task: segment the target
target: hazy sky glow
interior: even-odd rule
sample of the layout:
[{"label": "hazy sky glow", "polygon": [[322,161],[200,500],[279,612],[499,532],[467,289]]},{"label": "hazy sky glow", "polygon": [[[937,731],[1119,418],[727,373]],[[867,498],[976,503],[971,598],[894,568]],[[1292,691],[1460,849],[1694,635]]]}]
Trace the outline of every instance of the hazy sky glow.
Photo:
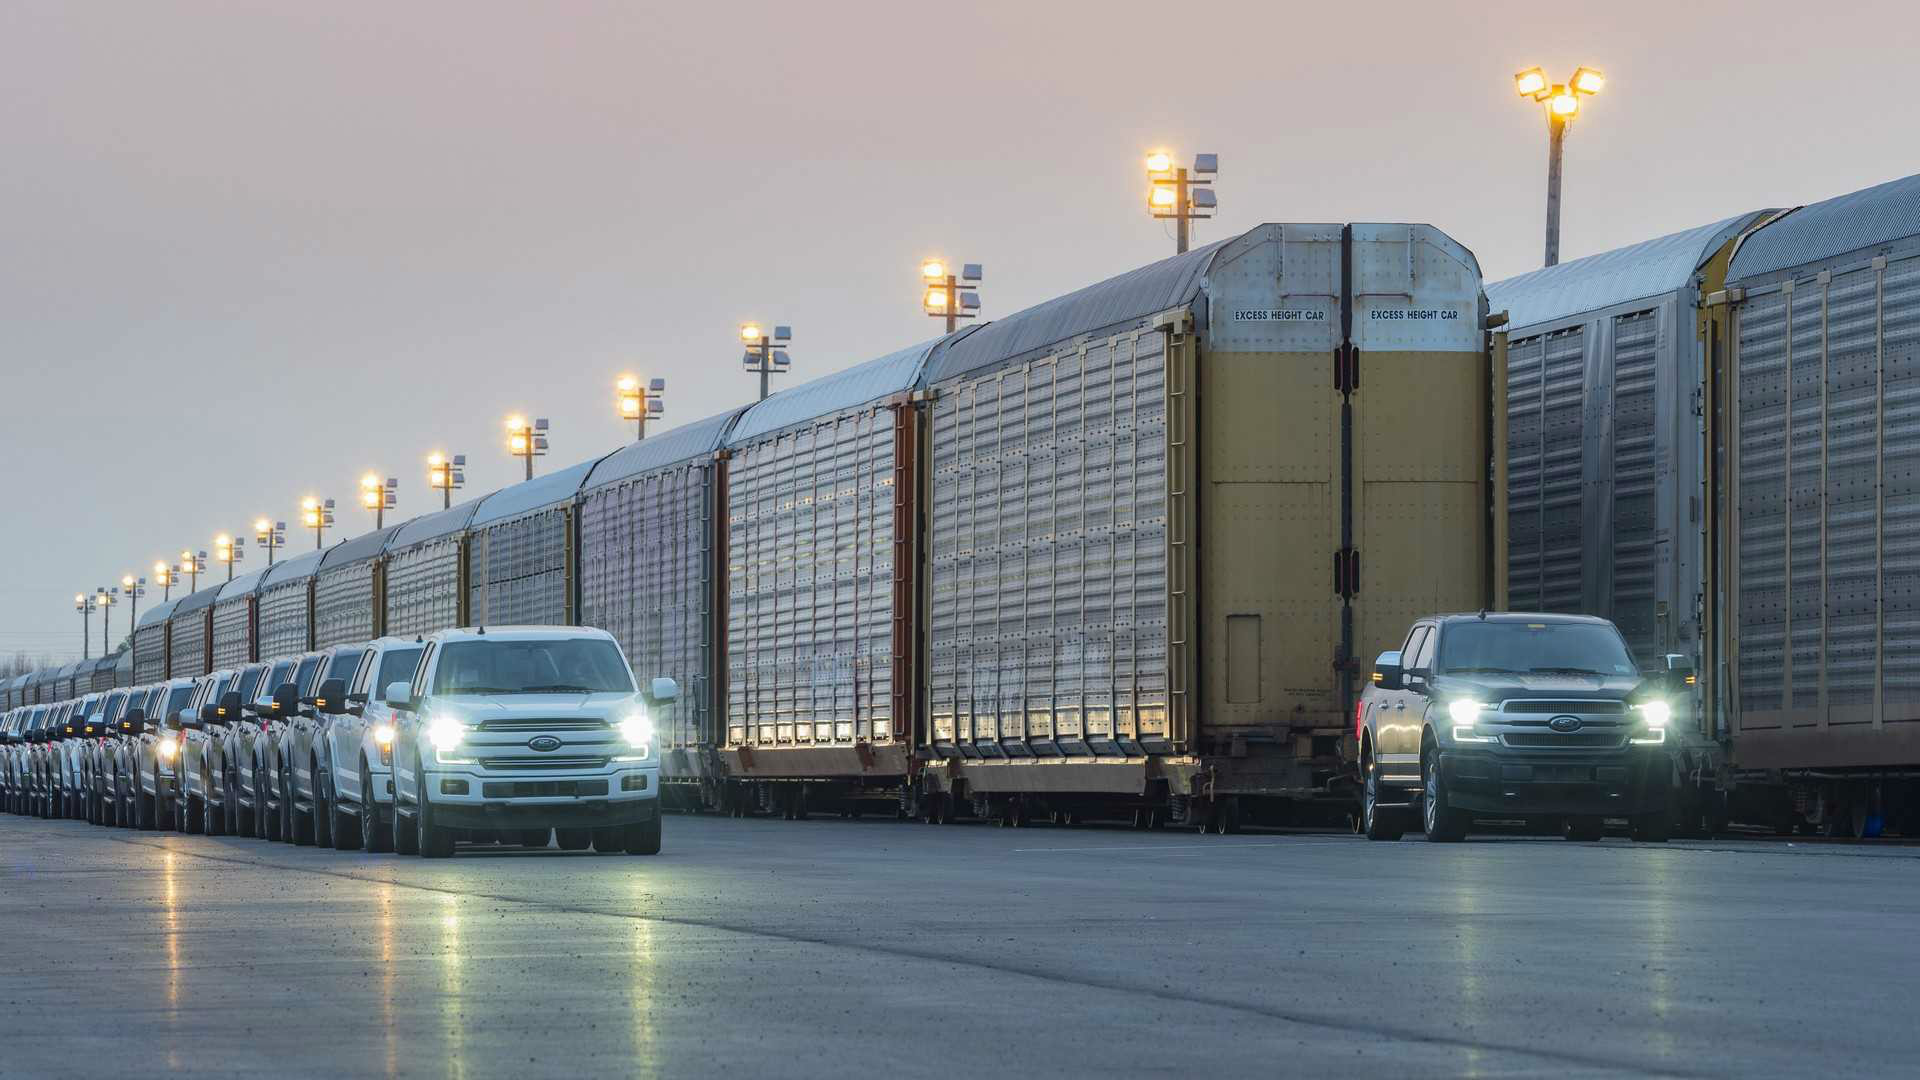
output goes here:
[{"label": "hazy sky glow", "polygon": [[1553,12],[1539,3],[1203,4],[971,2],[952,31],[905,3],[131,3],[0,0],[0,442],[9,488],[0,536],[0,651],[77,656],[80,628],[70,598],[267,513],[293,522],[304,493],[339,499],[340,539],[371,526],[352,498],[364,470],[399,476],[401,517],[429,509],[422,458],[436,446],[468,454],[470,494],[518,479],[503,449],[501,418],[516,410],[553,419],[551,469],[611,450],[629,434],[613,413],[612,379],[624,369],[669,380],[666,427],[715,413],[752,395],[733,338],[747,316],[795,326],[793,383],[931,336],[937,325],[917,310],[919,258],[935,253],[986,264],[985,315],[999,316],[1172,252],[1168,231],[1145,217],[1139,156],[1154,144],[1221,154],[1220,218],[1199,228],[1201,242],[1266,221],[1414,220],[1435,223],[1476,252],[1490,281],[1539,264],[1546,123],[1511,92],[1510,74],[1538,62],[1559,79],[1588,62],[1611,77],[1569,139],[1563,257],[1571,258],[1762,206],[1802,203],[1920,170],[1912,149],[1920,108],[1904,84],[1920,35],[1912,0],[1831,4],[1604,3]]}]

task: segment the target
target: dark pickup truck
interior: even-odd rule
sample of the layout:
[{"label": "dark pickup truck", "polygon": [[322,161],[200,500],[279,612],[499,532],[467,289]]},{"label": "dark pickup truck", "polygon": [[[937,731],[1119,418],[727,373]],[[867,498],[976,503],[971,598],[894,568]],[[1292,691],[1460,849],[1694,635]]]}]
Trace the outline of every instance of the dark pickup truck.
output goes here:
[{"label": "dark pickup truck", "polygon": [[1400,650],[1381,653],[1356,711],[1364,831],[1371,840],[1396,840],[1415,821],[1431,841],[1458,841],[1476,819],[1524,820],[1584,840],[1599,839],[1605,819],[1627,819],[1635,840],[1666,840],[1673,768],[1668,745],[1671,711],[1662,679],[1643,676],[1616,627],[1604,619],[1572,614],[1483,613],[1424,617],[1413,624]]}]

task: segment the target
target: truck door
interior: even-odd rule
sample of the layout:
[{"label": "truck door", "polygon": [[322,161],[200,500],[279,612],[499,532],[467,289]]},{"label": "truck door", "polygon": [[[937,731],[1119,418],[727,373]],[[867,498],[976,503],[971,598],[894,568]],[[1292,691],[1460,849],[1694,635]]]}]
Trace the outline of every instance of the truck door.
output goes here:
[{"label": "truck door", "polygon": [[[1375,734],[1377,741],[1376,758],[1384,774],[1390,777],[1417,776],[1422,725],[1425,702],[1424,693],[1403,685],[1402,689],[1387,693],[1376,707]],[[1432,645],[1436,636],[1430,623],[1415,624],[1401,650],[1403,672],[1431,663]]]}]

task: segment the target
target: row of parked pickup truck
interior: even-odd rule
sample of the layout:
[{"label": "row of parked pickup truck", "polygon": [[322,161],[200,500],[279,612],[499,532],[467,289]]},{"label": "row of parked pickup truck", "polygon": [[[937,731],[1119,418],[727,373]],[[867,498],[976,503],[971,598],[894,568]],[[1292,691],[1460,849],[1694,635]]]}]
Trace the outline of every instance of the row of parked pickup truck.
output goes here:
[{"label": "row of parked pickup truck", "polygon": [[654,679],[642,692],[615,640],[603,631],[570,627],[505,627],[449,630],[421,639],[383,638],[152,685],[92,693],[70,701],[16,708],[0,724],[0,794],[8,811],[41,817],[83,819],[99,826],[250,836],[295,844],[445,857],[459,840],[650,854],[660,851],[659,755],[652,712],[678,697],[673,679]]}]

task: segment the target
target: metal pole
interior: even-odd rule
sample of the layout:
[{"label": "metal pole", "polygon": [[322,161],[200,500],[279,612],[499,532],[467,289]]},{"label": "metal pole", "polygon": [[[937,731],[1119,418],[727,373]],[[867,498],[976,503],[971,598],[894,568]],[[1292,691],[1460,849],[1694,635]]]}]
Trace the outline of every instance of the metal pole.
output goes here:
[{"label": "metal pole", "polygon": [[[130,638],[134,632],[137,614],[138,584],[132,588],[128,590],[129,600],[129,632]],[[103,651],[105,639],[111,634],[106,627],[105,616],[103,616]]]},{"label": "metal pole", "polygon": [[1176,169],[1176,243],[1177,253],[1184,254],[1189,250],[1189,233],[1190,225],[1188,213],[1188,170],[1184,167]]},{"label": "metal pole", "polygon": [[83,624],[83,660],[90,658],[90,605],[80,607]]},{"label": "metal pole", "polygon": [[530,425],[525,431],[525,479],[529,481],[533,478],[533,464],[532,460],[534,448],[532,429]]},{"label": "metal pole", "polygon": [[957,298],[956,293],[957,279],[953,274],[947,274],[945,284],[945,325],[946,333],[950,335],[957,330]]},{"label": "metal pole", "polygon": [[446,483],[442,485],[443,495],[443,509],[450,509],[452,484],[451,479],[451,473],[449,472]]},{"label": "metal pole", "polygon": [[768,397],[769,389],[770,359],[770,338],[762,336],[759,346],[759,373],[760,379],[759,400],[763,401]]},{"label": "metal pole", "polygon": [[1560,221],[1563,145],[1567,124],[1564,118],[1549,110],[1550,134],[1545,246],[1545,267],[1553,267],[1559,262],[1560,235]]},{"label": "metal pole", "polygon": [[268,567],[272,566],[274,562],[274,553],[276,546],[274,533],[269,531],[266,544],[267,550],[267,563]]}]

